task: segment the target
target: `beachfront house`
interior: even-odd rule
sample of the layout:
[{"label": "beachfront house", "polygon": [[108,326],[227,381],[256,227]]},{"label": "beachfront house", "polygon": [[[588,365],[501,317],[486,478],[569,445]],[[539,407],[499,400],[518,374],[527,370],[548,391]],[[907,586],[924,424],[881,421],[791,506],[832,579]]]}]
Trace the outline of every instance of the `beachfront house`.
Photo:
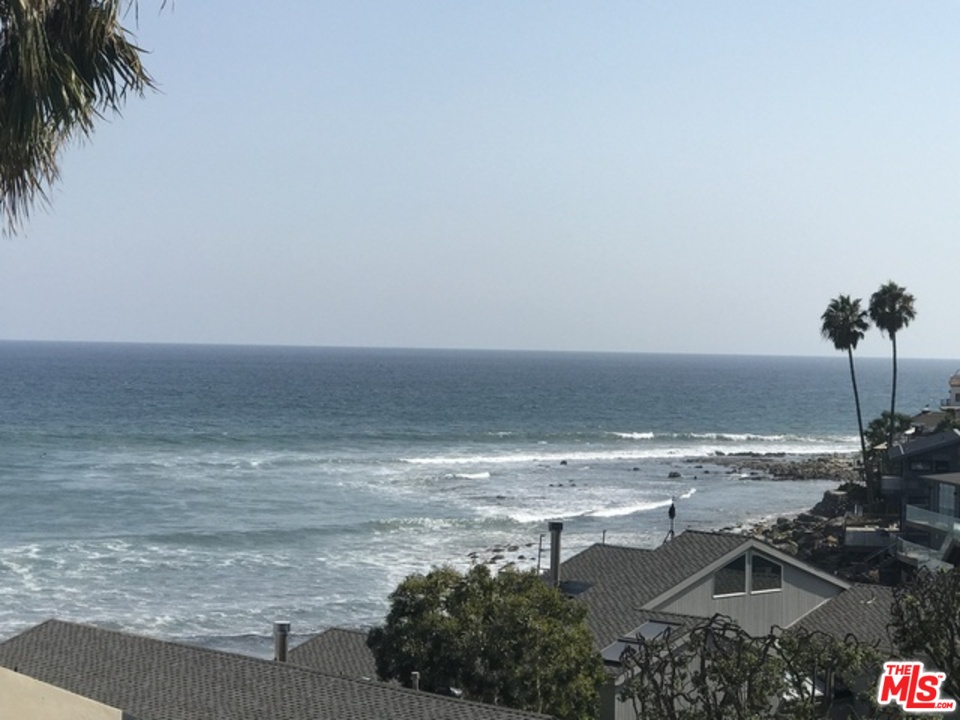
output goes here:
[{"label": "beachfront house", "polygon": [[890,449],[888,455],[891,461],[897,462],[901,469],[894,490],[899,497],[901,533],[896,546],[897,558],[911,567],[948,568],[960,563],[960,438],[960,430],[950,429],[945,431],[920,436]]},{"label": "beachfront house", "polygon": [[551,565],[549,576],[567,596],[588,606],[587,621],[611,677],[602,692],[602,720],[623,720],[634,717],[632,705],[617,698],[626,676],[619,672],[621,653],[638,636],[652,637],[666,630],[680,632],[719,613],[732,619],[751,635],[767,634],[773,626],[787,627],[852,588],[851,584],[800,561],[755,538],[737,534],[687,531],[654,550],[595,544],[560,564],[558,573]]},{"label": "beachfront house", "polygon": [[[360,720],[548,720],[544,715],[472,702],[334,674],[288,662],[270,661],[63,621],[49,620],[0,644],[0,718],[36,718],[40,720],[75,720],[79,717],[101,720],[316,720],[338,718]],[[18,709],[31,710],[26,714],[15,714]]]},{"label": "beachfront house", "polygon": [[[667,630],[678,637],[718,613],[731,617],[751,634],[766,634],[772,626],[789,627],[794,625],[844,638],[850,632],[862,641],[887,647],[886,630],[893,593],[886,587],[853,585],[823,572],[752,537],[736,534],[687,531],[655,549],[645,549],[596,544],[561,563],[560,554],[562,523],[551,523],[550,561],[545,580],[556,585],[573,601],[587,604],[586,620],[608,671],[608,680],[601,692],[601,720],[634,720],[632,703],[621,701],[617,694],[626,679],[619,662],[624,649],[639,636],[653,637]],[[341,672],[353,678],[375,678],[375,663],[364,632],[331,628],[290,651],[291,662],[326,672]]]}]

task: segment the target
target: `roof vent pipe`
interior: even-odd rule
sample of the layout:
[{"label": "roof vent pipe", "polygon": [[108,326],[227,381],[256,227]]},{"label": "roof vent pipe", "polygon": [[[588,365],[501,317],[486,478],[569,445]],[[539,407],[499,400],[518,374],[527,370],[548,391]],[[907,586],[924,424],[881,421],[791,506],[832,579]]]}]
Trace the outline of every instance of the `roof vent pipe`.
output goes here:
[{"label": "roof vent pipe", "polygon": [[561,534],[563,527],[563,523],[556,521],[549,523],[549,530],[551,535],[550,550],[550,581],[553,586],[559,588],[560,584],[560,562],[561,540]]},{"label": "roof vent pipe", "polygon": [[290,632],[291,622],[277,621],[274,626],[275,660],[279,662],[287,662],[288,638]]},{"label": "roof vent pipe", "polygon": [[413,690],[420,690],[420,675],[419,671],[413,671],[411,674],[411,686]]}]

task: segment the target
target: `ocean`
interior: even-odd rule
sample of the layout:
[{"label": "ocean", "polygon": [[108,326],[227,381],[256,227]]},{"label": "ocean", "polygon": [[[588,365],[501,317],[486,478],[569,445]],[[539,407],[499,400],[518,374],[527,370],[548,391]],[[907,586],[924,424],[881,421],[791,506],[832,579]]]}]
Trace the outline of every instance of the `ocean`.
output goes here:
[{"label": "ocean", "polygon": [[[710,465],[710,456],[743,452],[805,454],[856,451],[856,422],[845,355],[817,358],[416,350],[82,344],[0,342],[0,640],[52,616],[258,655],[269,656],[272,621],[289,620],[300,637],[330,626],[365,627],[383,620],[390,592],[406,574],[448,563],[460,568],[501,555],[498,564],[537,567],[539,544],[550,520],[562,520],[564,557],[597,542],[654,547],[670,529],[666,510],[675,498],[678,528],[715,529],[805,510],[834,483],[769,481]],[[953,361],[903,359],[897,408],[913,413],[945,396]],[[890,361],[878,358],[857,360],[865,421],[889,406]]]}]

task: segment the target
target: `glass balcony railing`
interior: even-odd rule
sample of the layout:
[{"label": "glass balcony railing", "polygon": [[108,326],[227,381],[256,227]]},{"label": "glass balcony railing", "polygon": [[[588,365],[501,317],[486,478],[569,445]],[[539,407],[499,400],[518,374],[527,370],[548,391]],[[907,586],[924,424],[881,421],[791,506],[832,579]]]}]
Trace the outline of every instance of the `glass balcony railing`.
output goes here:
[{"label": "glass balcony railing", "polygon": [[958,518],[911,505],[907,505],[905,515],[906,522],[927,527],[960,537],[960,518]]},{"label": "glass balcony railing", "polygon": [[941,558],[939,549],[931,548],[899,538],[897,542],[896,553],[898,558],[911,564],[917,567],[925,567],[932,570],[942,569],[949,570],[952,566],[948,563],[944,562]]}]

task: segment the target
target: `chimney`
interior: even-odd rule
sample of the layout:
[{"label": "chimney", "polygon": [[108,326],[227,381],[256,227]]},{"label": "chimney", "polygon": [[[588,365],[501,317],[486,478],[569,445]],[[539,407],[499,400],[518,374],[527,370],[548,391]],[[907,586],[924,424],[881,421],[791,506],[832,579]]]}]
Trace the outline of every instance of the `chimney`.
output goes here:
[{"label": "chimney", "polygon": [[549,523],[549,530],[551,535],[550,550],[550,572],[551,584],[555,587],[559,588],[560,584],[560,538],[563,527],[563,522],[554,521]]},{"label": "chimney", "polygon": [[288,639],[291,623],[283,621],[276,621],[274,624],[275,661],[282,662],[287,662]]},{"label": "chimney", "polygon": [[420,675],[419,671],[413,671],[411,674],[411,686],[413,690],[420,690]]}]

